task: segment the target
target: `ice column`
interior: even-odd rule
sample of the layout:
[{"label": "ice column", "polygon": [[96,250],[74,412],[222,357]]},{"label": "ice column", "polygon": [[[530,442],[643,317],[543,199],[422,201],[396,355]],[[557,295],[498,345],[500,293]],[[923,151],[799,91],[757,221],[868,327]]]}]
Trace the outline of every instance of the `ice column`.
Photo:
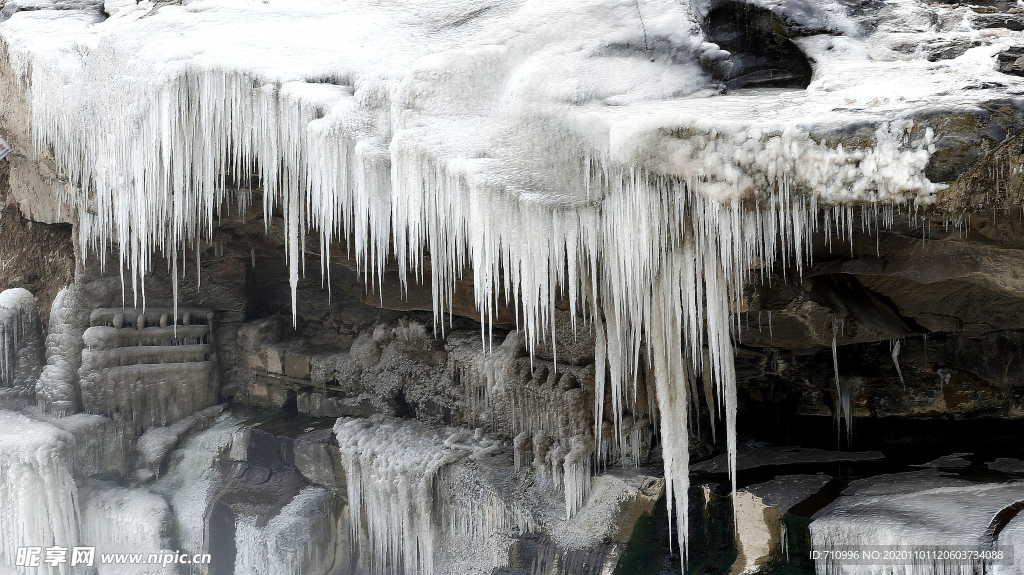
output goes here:
[{"label": "ice column", "polygon": [[46,364],[36,384],[37,396],[44,408],[59,414],[73,413],[79,409],[79,399],[77,390],[78,374],[82,356],[82,333],[88,325],[88,311],[84,310],[77,286],[71,285],[60,290],[53,302],[50,315],[49,332],[46,338]]}]

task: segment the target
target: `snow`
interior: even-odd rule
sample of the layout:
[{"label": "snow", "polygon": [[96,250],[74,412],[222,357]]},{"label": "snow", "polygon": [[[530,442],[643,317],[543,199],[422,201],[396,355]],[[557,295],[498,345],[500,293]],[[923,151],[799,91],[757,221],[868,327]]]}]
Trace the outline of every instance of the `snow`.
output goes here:
[{"label": "snow", "polygon": [[[0,410],[0,476],[0,563],[15,564],[17,548],[31,546],[51,547],[55,545],[69,548],[79,544],[79,503],[78,490],[72,477],[71,451],[75,442],[71,435],[53,426],[10,411]],[[39,575],[53,575],[48,566],[42,565],[33,571]],[[71,571],[65,563],[57,571],[62,575],[66,575]]]},{"label": "snow", "polygon": [[[698,23],[704,3],[618,0],[378,2],[374,0],[194,0],[184,5],[128,5],[106,20],[98,9],[17,11],[0,24],[0,35],[30,105],[35,150],[52,149],[59,171],[73,184],[67,200],[78,215],[81,256],[114,246],[138,301],[154,249],[171,259],[176,283],[178,255],[212,239],[214,216],[229,197],[247,206],[249,193],[228,188],[256,165],[264,188],[264,216],[282,208],[293,305],[308,231],[320,236],[321,267],[328,261],[332,241],[345,236],[365,274],[380,282],[391,248],[402,271],[424,277],[427,252],[436,314],[450,309],[456,280],[472,269],[475,302],[489,325],[501,296],[518,306],[526,347],[533,351],[553,323],[556,298],[604,323],[599,380],[610,384],[616,406],[623,401],[644,347],[656,374],[670,501],[686,509],[688,393],[698,374],[707,375],[726,420],[730,460],[735,460],[735,375],[730,327],[750,266],[806,262],[808,237],[818,227],[818,206],[832,207],[837,232],[849,231],[853,204],[929,206],[941,186],[924,177],[935,134],[915,128],[914,116],[1021,92],[1023,80],[995,71],[997,41],[945,62],[891,56],[886,33],[927,20],[926,5],[902,0],[876,37],[862,36],[837,3],[767,2],[807,25],[843,33],[802,38],[799,44],[816,63],[815,79],[807,91],[766,90],[720,95],[698,62],[725,56],[705,39]],[[162,367],[111,367],[111,385],[122,393],[150,377],[167,379]],[[153,414],[130,402],[130,410],[148,426],[162,425],[213,402],[197,399],[180,411]],[[844,147],[813,136],[853,125],[867,126],[864,145]],[[85,408],[109,413],[111,397],[99,397],[97,381],[82,379]],[[622,424],[617,419],[614,442],[623,443]]]}]

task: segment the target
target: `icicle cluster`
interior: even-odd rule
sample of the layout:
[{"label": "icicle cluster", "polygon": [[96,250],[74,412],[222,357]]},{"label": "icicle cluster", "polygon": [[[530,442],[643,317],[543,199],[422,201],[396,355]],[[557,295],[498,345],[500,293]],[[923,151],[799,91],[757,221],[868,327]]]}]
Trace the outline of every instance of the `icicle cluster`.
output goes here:
[{"label": "icicle cluster", "polygon": [[[79,544],[79,505],[78,490],[71,473],[71,453],[75,442],[71,435],[53,426],[10,411],[0,410],[0,522],[0,564],[15,565],[17,548],[35,546],[47,547],[56,546],[70,548]],[[67,575],[72,571],[67,564],[58,565],[52,572],[47,564],[41,563],[39,568],[24,572],[39,575]]]},{"label": "icicle cluster", "polygon": [[22,288],[14,288],[0,292],[0,405],[9,402],[13,408],[18,401],[23,403],[33,398],[35,393],[35,382],[42,368],[42,355],[43,351],[40,324],[35,298],[29,291]]},{"label": "icicle cluster", "polygon": [[476,574],[485,575],[495,572],[495,568],[508,566],[510,549],[518,535],[539,531],[534,515],[517,498],[509,497],[504,475],[489,475],[475,465],[472,459],[464,459],[447,467],[438,476],[436,494],[439,500],[437,507],[439,511],[438,529],[439,541],[435,546],[441,555],[435,562],[435,573],[449,575]]},{"label": "icicle cluster", "polygon": [[593,378],[593,369],[531,361],[527,358],[521,333],[513,330],[498,348],[453,358],[458,377],[465,390],[464,402],[465,416],[470,425],[483,425],[489,430],[513,438],[515,469],[531,467],[560,489],[564,489],[567,515],[572,516],[584,505],[589,490],[595,461],[593,455],[596,447],[592,433],[589,383]]},{"label": "icicle cluster", "polygon": [[[444,493],[438,478],[445,468],[465,458],[485,458],[502,447],[500,442],[485,436],[482,431],[472,434],[463,429],[449,429],[447,438],[444,431],[416,421],[383,418],[363,419],[341,418],[335,427],[346,476],[352,541],[361,567],[374,574],[385,574],[398,571],[410,575],[431,575],[437,572],[435,560],[443,535],[439,521],[442,517],[447,525],[466,529],[461,535],[468,538],[474,534],[488,536],[494,533],[486,530],[496,525],[479,525],[465,518],[454,517],[452,509],[441,509],[440,517],[435,515],[436,508],[466,497],[466,493]],[[470,518],[477,514],[469,508]]]},{"label": "icicle cluster", "polygon": [[[169,506],[163,498],[144,489],[132,489],[119,487],[114,483],[86,480],[80,489],[81,521],[81,538],[85,544],[96,547],[97,558],[101,553],[159,553],[161,549],[171,549],[173,520]],[[170,575],[176,571],[174,566],[150,565],[105,564],[101,568],[104,575]]]}]

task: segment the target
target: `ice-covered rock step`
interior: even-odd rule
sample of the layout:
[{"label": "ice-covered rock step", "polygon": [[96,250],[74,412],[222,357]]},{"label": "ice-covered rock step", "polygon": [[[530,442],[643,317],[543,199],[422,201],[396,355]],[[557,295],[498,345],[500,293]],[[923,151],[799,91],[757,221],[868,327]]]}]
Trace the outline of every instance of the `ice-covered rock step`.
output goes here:
[{"label": "ice-covered rock step", "polygon": [[[203,515],[207,518],[208,548],[214,559],[213,572],[233,572],[237,575],[326,575],[334,563],[345,564],[349,548],[348,529],[342,507],[344,476],[335,475],[341,467],[332,469],[331,447],[337,457],[337,448],[329,444],[333,433],[329,429],[293,437],[294,429],[268,424],[240,429],[231,437],[231,446],[222,459],[221,476]],[[314,460],[311,455],[327,456]]]},{"label": "ice-covered rock step", "polygon": [[[932,470],[878,476],[853,482],[838,499],[814,515],[810,530],[813,548],[819,551],[881,549],[906,549],[926,552],[948,550],[955,545],[958,549],[1019,551],[1024,548],[1024,529],[1021,525],[1020,509],[1024,507],[1024,482],[984,483],[962,479]],[[867,565],[831,558],[815,560],[818,575],[846,574],[869,575],[935,575],[980,573],[1020,573],[1022,563],[1016,555],[1012,563],[986,563],[984,559],[970,556],[963,558],[941,556],[930,560],[886,562],[882,560]]]},{"label": "ice-covered rock step", "polygon": [[542,520],[544,533],[526,534],[516,539],[511,549],[509,566],[495,571],[493,575],[601,575],[613,573],[632,573],[631,568],[636,566],[627,558],[627,553],[637,554],[638,550],[630,547],[645,548],[649,543],[650,533],[639,526],[654,514],[655,505],[665,494],[665,482],[663,478],[647,475],[648,470],[633,468],[612,470],[595,477],[593,489],[584,507],[570,519]]},{"label": "ice-covered rock step", "polygon": [[[208,428],[197,432],[188,437],[170,454],[166,473],[148,487],[153,491],[165,497],[173,509],[177,536],[177,545],[183,550],[195,553],[210,553],[210,539],[211,531],[208,527],[208,511],[225,479],[225,467],[231,460],[246,456],[246,446],[244,442],[243,421],[225,412]],[[233,555],[225,558],[233,563]]]},{"label": "ice-covered rock step", "polygon": [[125,433],[124,427],[110,417],[83,413],[60,417],[33,407],[21,412],[32,418],[52,425],[71,434],[75,443],[72,451],[73,473],[78,478],[97,477],[107,479],[125,476],[128,470],[132,436]]},{"label": "ice-covered rock step", "polygon": [[334,494],[321,487],[311,486],[305,488],[297,495],[275,516],[268,520],[244,515],[237,518],[235,528],[235,547],[237,551],[234,569],[235,575],[323,575],[334,565],[339,527],[336,522],[337,508]]},{"label": "ice-covered rock step", "polygon": [[[830,451],[814,448],[765,446],[761,447],[745,447],[737,450],[737,460],[736,467],[738,471],[767,466],[812,463],[869,461],[884,459],[884,455],[878,451],[855,452],[848,452]],[[692,472],[723,473],[728,472],[728,461],[726,453],[713,458],[693,464],[689,467]]]},{"label": "ice-covered rock step", "polygon": [[210,335],[210,328],[205,325],[192,325],[188,326],[164,327],[147,327],[137,330],[133,327],[119,328],[108,326],[92,326],[83,335],[86,346],[96,350],[104,347],[150,345],[178,346],[198,342],[206,343]]},{"label": "ice-covered rock step", "polygon": [[163,427],[213,405],[218,397],[219,381],[213,310],[197,308],[181,308],[176,324],[173,308],[149,308],[145,310],[127,309],[97,309],[91,315],[90,326],[83,334],[82,364],[79,370],[82,404],[86,411],[113,416],[132,422],[136,433],[155,427]]},{"label": "ice-covered rock step", "polygon": [[1021,553],[1024,553],[1024,521],[1024,514],[1018,511],[1017,515],[1008,522],[1002,529],[997,538],[1006,545],[1014,545],[1015,559],[1013,565],[999,565],[994,570],[994,575],[1024,575],[1024,560],[1021,559]]},{"label": "ice-covered rock step", "polygon": [[[125,488],[110,482],[87,480],[80,485],[81,527],[83,545],[95,546],[97,554],[116,553],[141,553],[147,556],[163,549],[172,549],[173,517],[170,507],[164,498],[145,489]],[[177,575],[177,565],[124,564],[97,564],[97,575]]]},{"label": "ice-covered rock step", "polygon": [[990,462],[986,465],[989,469],[1005,473],[1020,474],[1024,474],[1024,461],[1014,458],[996,458],[994,461]]},{"label": "ice-covered rock step", "polygon": [[162,463],[168,454],[179,442],[181,438],[213,423],[224,410],[225,405],[216,405],[179,420],[173,424],[165,427],[152,428],[146,431],[138,440],[136,445],[138,454],[135,468],[135,479],[141,482],[146,482],[156,477]]},{"label": "ice-covered rock step", "polygon": [[212,406],[217,400],[217,385],[219,374],[213,361],[146,364],[92,368],[84,361],[81,373],[81,386],[83,406],[87,411],[111,416],[130,423],[137,434],[151,428],[165,426],[205,408]]}]

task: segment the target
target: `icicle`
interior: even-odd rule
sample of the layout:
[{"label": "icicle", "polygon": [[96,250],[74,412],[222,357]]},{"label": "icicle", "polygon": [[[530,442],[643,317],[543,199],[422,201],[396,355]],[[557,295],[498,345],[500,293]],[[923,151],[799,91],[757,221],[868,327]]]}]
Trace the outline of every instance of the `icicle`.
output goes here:
[{"label": "icicle", "polygon": [[[411,575],[432,575],[435,571],[435,554],[439,538],[447,536],[438,524],[438,519],[464,526],[468,525],[458,501],[467,499],[463,493],[455,492],[445,478],[446,468],[465,458],[483,458],[500,448],[500,442],[481,433],[470,435],[464,428],[443,430],[417,421],[377,417],[372,419],[339,419],[334,429],[339,443],[346,479],[352,540],[361,570],[375,574],[405,573]],[[468,538],[493,536],[495,532],[507,530],[514,532],[523,528],[523,524],[494,508],[491,524],[475,529],[466,529]],[[472,501],[471,509],[479,516],[478,501]]]},{"label": "icicle", "polygon": [[840,440],[840,423],[844,417],[847,431],[847,440],[849,443],[851,439],[852,429],[851,397],[849,388],[843,385],[839,372],[837,346],[837,339],[838,335],[843,329],[843,320],[833,319],[832,330],[832,342],[831,346],[836,390],[837,394],[836,399],[835,415],[837,434],[837,445]]},{"label": "icicle", "polygon": [[36,383],[43,366],[43,356],[44,350],[39,316],[36,306],[36,299],[30,292],[22,288],[14,288],[0,292],[0,407],[6,406],[15,409],[23,407],[35,398]]},{"label": "icicle", "polygon": [[595,398],[594,415],[594,435],[597,445],[597,450],[599,454],[604,452],[603,445],[604,440],[603,429],[605,405],[607,344],[604,325],[599,312],[595,311],[593,319],[595,334],[595,373],[594,394]]},{"label": "icicle", "polygon": [[898,357],[900,352],[901,343],[899,339],[891,341],[891,354],[892,360],[897,372],[898,377],[901,383],[905,387],[905,383],[900,366],[898,361]]}]

